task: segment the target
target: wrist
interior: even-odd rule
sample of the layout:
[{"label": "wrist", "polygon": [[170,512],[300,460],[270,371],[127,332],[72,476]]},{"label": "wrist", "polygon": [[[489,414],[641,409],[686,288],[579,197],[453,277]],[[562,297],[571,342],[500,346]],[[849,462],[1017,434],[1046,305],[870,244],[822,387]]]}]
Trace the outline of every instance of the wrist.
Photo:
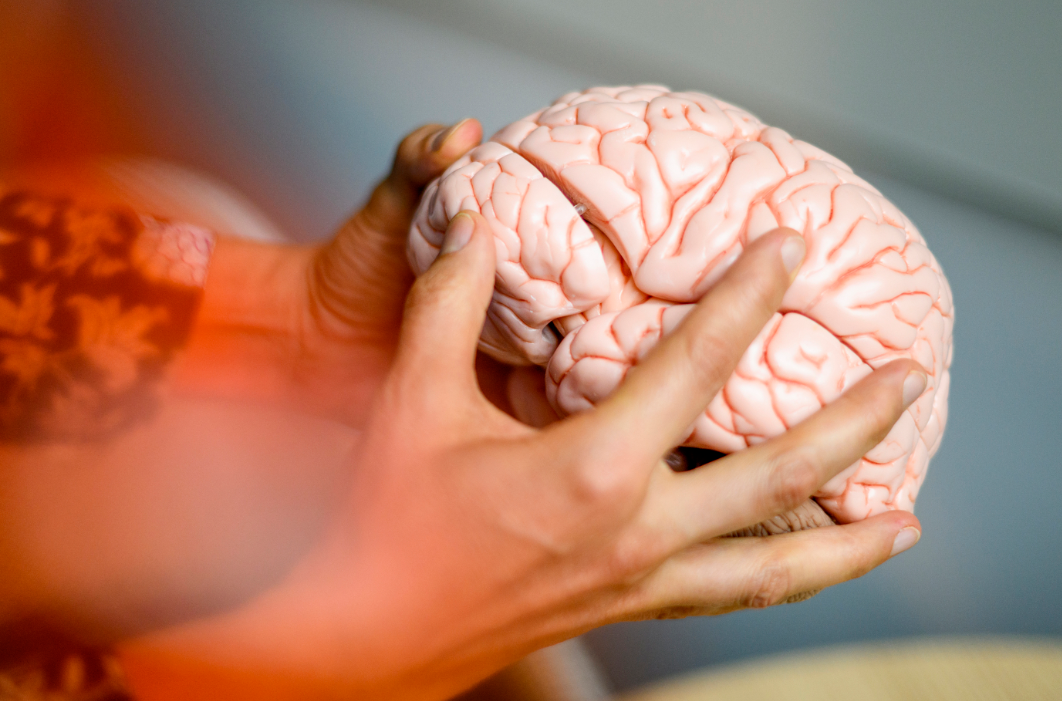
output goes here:
[{"label": "wrist", "polygon": [[314,328],[326,339],[344,344],[352,343],[390,348],[395,345],[403,316],[406,293],[412,283],[412,272],[406,261],[402,233],[393,231],[378,231],[376,227],[366,223],[363,211],[346,224],[330,242],[315,251],[307,275],[308,309]]},{"label": "wrist", "polygon": [[307,305],[306,274],[316,249],[306,246],[269,244],[225,237],[219,237],[208,271],[196,331],[217,331],[221,329],[240,329],[246,332],[294,337],[298,334]]},{"label": "wrist", "polygon": [[189,343],[173,374],[173,387],[184,394],[236,397],[259,400],[280,399],[289,392],[295,359],[302,350],[307,302],[305,278],[314,249],[306,247],[270,244],[220,237],[210,262],[201,304]]}]

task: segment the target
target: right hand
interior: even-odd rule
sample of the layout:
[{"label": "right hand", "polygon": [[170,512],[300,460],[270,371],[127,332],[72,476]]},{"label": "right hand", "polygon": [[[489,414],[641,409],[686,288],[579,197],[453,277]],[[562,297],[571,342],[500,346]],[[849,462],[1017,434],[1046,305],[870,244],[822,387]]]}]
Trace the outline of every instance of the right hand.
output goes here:
[{"label": "right hand", "polygon": [[415,284],[407,302],[396,359],[380,392],[356,458],[357,472],[344,513],[318,548],[284,583],[236,612],[146,636],[122,649],[137,694],[144,699],[446,698],[535,649],[615,621],[710,614],[767,606],[862,575],[913,543],[921,528],[912,513],[890,512],[856,523],[767,537],[720,537],[791,510],[880,441],[925,384],[925,372],[913,361],[895,361],[870,375],[829,406],[780,437],[688,472],[675,473],[662,461],[728,378],[744,350],[778,307],[795,270],[787,270],[780,251],[797,233],[781,229],[759,238],[675,331],[661,342],[596,409],[537,429],[518,422],[487,401],[477,386],[474,364],[477,342],[494,284],[494,243],[488,224],[480,215],[464,213],[452,221],[441,256]]}]

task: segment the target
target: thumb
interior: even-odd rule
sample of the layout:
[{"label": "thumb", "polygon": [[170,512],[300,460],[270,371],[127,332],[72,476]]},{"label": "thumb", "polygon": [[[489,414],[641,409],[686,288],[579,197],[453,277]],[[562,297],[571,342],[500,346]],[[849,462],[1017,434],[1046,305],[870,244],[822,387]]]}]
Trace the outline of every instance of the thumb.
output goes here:
[{"label": "thumb", "polygon": [[374,191],[364,209],[355,215],[353,233],[363,235],[365,231],[384,232],[397,232],[399,241],[404,240],[423,189],[430,181],[439,176],[453,163],[481,141],[483,132],[478,120],[467,118],[449,127],[427,125],[416,130],[404,138],[396,152],[391,172]]},{"label": "thumb", "polygon": [[395,367],[397,371],[417,380],[414,386],[423,389],[421,382],[431,382],[433,387],[442,384],[457,388],[476,388],[476,379],[474,365],[476,350],[492,295],[495,269],[495,251],[493,234],[487,221],[478,213],[463,210],[451,220],[438,256],[428,270],[416,280],[407,298]]}]

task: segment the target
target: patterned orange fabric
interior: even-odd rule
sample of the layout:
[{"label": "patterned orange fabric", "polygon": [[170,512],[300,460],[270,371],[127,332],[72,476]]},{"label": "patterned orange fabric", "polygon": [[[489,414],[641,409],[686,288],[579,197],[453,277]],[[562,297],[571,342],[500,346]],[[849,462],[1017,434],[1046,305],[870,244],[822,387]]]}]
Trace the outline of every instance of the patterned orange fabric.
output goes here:
[{"label": "patterned orange fabric", "polygon": [[[46,197],[22,190],[6,190],[0,184],[0,441],[103,438],[150,414],[167,365],[189,338],[215,237],[203,228],[162,220],[128,210],[86,208],[69,199]],[[119,664],[108,652],[82,645],[32,619],[0,628],[0,701],[130,701]]]},{"label": "patterned orange fabric", "polygon": [[85,439],[104,437],[149,414],[157,402],[157,388],[174,353],[186,343],[193,322],[214,241],[213,233],[198,227],[161,220],[126,210],[87,209],[70,200],[38,196],[24,191],[0,191],[0,440]]},{"label": "patterned orange fabric", "polygon": [[116,658],[108,652],[85,646],[37,621],[25,621],[0,628],[0,701],[132,701],[121,667]]}]

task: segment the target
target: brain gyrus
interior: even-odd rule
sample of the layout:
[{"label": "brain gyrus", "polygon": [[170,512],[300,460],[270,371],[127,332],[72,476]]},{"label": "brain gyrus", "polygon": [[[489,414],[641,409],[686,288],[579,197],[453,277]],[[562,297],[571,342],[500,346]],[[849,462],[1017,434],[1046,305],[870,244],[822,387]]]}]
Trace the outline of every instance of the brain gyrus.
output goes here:
[{"label": "brain gyrus", "polygon": [[449,220],[464,208],[482,212],[493,229],[497,253],[496,286],[480,345],[484,351],[505,362],[547,366],[547,397],[562,415],[588,409],[613,391],[627,373],[705,294],[752,240],[781,225],[803,233],[808,255],[780,308],[746,352],[731,377],[693,426],[685,444],[730,453],[774,437],[829,403],[873,369],[898,358],[913,358],[929,372],[928,387],[877,447],[821,488],[815,499],[839,522],[855,521],[889,509],[912,509],[929,461],[939,446],[946,419],[953,313],[949,284],[918,230],[893,204],[836,158],[720,100],[698,92],[672,92],[661,86],[594,88],[561,96],[553,105],[509,125],[452,166],[426,189],[409,235],[409,258],[418,275],[435,260]]}]

